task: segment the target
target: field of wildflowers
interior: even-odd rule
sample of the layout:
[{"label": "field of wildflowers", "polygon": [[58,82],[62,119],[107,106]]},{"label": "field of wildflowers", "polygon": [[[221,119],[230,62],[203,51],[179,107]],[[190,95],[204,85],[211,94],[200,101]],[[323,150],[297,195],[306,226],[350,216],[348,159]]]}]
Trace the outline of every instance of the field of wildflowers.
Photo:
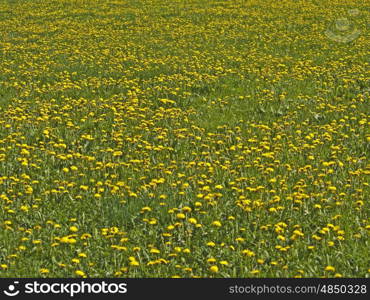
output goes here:
[{"label": "field of wildflowers", "polygon": [[369,248],[370,220],[369,216],[370,134],[369,2],[365,0],[91,0],[0,0],[0,277],[370,277]]}]

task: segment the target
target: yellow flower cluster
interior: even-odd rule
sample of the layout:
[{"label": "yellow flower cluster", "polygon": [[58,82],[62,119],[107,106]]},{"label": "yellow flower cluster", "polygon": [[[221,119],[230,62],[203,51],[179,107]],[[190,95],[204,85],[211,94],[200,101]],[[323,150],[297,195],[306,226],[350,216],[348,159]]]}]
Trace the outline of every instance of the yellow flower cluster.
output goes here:
[{"label": "yellow flower cluster", "polygon": [[[369,14],[365,1],[345,0],[321,0],[319,6],[312,1],[232,0],[198,0],[58,1],[1,1],[0,66],[0,276],[5,277],[285,277],[369,277],[368,253],[370,221],[369,211],[370,135],[368,38],[364,31]],[[334,31],[338,12],[348,19],[351,26]],[[363,33],[350,40],[352,30]]]}]

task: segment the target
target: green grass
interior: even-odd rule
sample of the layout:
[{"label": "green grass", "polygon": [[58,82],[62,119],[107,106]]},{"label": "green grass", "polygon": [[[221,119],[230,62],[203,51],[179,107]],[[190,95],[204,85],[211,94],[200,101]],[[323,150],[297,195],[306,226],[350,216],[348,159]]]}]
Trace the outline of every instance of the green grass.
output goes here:
[{"label": "green grass", "polygon": [[[206,0],[178,1],[151,0],[105,1],[61,0],[0,1],[0,221],[0,277],[77,277],[76,271],[83,271],[86,277],[369,277],[369,154],[370,150],[368,25],[369,7],[367,1],[224,1]],[[335,28],[335,20],[345,17],[362,33],[347,44],[332,39],[324,34],[327,27],[344,37],[351,32]]]}]

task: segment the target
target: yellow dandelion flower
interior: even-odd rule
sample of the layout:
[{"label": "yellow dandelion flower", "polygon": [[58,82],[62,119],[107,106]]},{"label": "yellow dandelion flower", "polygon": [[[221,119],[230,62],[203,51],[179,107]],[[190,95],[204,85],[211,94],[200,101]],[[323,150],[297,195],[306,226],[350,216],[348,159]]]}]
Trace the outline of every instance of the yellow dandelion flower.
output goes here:
[{"label": "yellow dandelion flower", "polygon": [[214,265],[209,268],[209,270],[213,273],[218,273],[219,271],[219,270],[218,266]]},{"label": "yellow dandelion flower", "polygon": [[255,253],[252,251],[248,249],[246,249],[242,251],[242,254],[247,255],[245,256],[251,257],[255,256]]},{"label": "yellow dandelion flower", "polygon": [[326,266],[325,269],[325,271],[332,272],[336,271],[335,270],[335,267],[328,265],[330,266]]},{"label": "yellow dandelion flower", "polygon": [[79,229],[75,226],[72,226],[68,229],[72,232],[77,232],[78,230]]},{"label": "yellow dandelion flower", "polygon": [[140,265],[138,261],[134,260],[136,261],[130,261],[129,265],[134,266],[139,266]]},{"label": "yellow dandelion flower", "polygon": [[189,217],[188,222],[192,224],[197,224],[197,220],[194,218],[190,218]]},{"label": "yellow dandelion flower", "polygon": [[71,259],[71,263],[72,262],[76,264],[80,263],[80,260],[78,258],[75,258]]},{"label": "yellow dandelion flower", "polygon": [[185,219],[186,218],[185,214],[181,213],[179,213],[175,216],[179,219]]},{"label": "yellow dandelion flower", "polygon": [[76,270],[75,273],[76,275],[82,277],[86,277],[86,276],[85,272],[84,272],[80,270]]},{"label": "yellow dandelion flower", "polygon": [[216,227],[221,227],[222,225],[220,221],[214,221],[213,220],[212,225]]}]

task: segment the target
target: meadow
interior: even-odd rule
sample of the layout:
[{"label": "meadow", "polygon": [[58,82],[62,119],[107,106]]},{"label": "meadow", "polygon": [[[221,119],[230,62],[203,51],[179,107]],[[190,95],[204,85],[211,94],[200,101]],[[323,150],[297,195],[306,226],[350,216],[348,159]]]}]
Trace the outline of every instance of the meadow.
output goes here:
[{"label": "meadow", "polygon": [[365,0],[105,0],[0,0],[0,277],[348,277],[370,277],[369,157],[370,153],[370,54],[369,31],[370,3]]}]

